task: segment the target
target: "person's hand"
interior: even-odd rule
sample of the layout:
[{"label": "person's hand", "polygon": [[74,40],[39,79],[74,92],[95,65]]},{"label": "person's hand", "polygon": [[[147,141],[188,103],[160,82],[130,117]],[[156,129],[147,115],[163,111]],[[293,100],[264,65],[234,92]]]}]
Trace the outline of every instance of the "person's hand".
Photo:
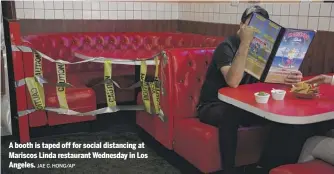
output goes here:
[{"label": "person's hand", "polygon": [[254,31],[256,30],[252,27],[246,26],[248,25],[243,25],[238,32],[241,42],[246,43],[250,43],[252,40],[254,36]]},{"label": "person's hand", "polygon": [[321,75],[317,76],[305,81],[305,83],[311,84],[315,84],[316,86],[322,84],[330,84],[332,80],[333,77],[328,75]]},{"label": "person's hand", "polygon": [[301,81],[303,77],[301,72],[299,71],[294,71],[292,72],[287,76],[285,80],[285,84],[287,84],[291,85],[296,84],[300,82],[301,82]]}]

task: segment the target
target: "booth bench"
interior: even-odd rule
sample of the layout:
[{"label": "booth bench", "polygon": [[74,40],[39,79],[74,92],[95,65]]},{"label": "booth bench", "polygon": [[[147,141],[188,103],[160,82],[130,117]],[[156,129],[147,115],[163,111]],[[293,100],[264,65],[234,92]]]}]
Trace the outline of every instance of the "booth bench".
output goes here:
[{"label": "booth bench", "polygon": [[[196,105],[198,101],[201,87],[205,77],[207,68],[211,60],[214,48],[179,48],[166,50],[167,64],[160,64],[160,78],[162,82],[161,91],[163,91],[160,98],[160,104],[165,116],[168,118],[163,121],[156,115],[151,115],[143,111],[137,111],[137,124],[145,130],[168,149],[173,150],[203,172],[207,173],[221,170],[218,140],[218,129],[212,126],[200,122],[196,115]],[[257,162],[259,158],[265,135],[265,128],[261,127],[240,127],[238,134],[238,142],[236,163],[240,166]],[[138,94],[138,103],[142,103],[141,94]]]}]

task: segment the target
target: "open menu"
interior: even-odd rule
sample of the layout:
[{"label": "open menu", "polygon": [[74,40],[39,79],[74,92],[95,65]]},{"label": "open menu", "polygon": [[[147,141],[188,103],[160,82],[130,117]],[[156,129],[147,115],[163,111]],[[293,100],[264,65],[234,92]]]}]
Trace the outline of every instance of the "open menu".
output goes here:
[{"label": "open menu", "polygon": [[250,20],[249,25],[255,28],[254,38],[251,43],[246,63],[245,71],[259,80],[263,82],[274,83],[284,83],[285,78],[293,72],[297,71],[300,67],[307,51],[315,35],[316,31],[285,28],[268,19],[265,18],[258,14],[254,14]]}]

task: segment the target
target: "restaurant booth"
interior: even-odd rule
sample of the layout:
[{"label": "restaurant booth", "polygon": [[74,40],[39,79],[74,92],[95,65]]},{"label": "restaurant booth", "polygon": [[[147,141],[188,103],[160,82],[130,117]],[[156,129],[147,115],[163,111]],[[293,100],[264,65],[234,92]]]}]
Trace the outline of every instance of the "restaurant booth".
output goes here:
[{"label": "restaurant booth", "polygon": [[[25,36],[20,35],[20,24],[16,21],[5,21],[7,25],[7,47],[9,63],[12,67],[12,75],[10,85],[14,89],[13,104],[15,110],[12,115],[18,119],[18,133],[21,144],[30,141],[30,128],[71,124],[96,120],[96,115],[126,111],[136,111],[136,124],[166,148],[173,151],[204,173],[208,173],[221,170],[218,143],[217,128],[200,122],[196,115],[196,106],[198,102],[200,89],[204,80],[206,71],[216,46],[223,41],[225,37],[209,36],[191,33],[171,32],[122,32],[37,34]],[[240,87],[239,91],[229,88],[220,90],[218,95],[220,99],[233,105],[240,105],[246,109],[270,120],[287,124],[305,124],[334,119],[334,104],[327,101],[317,101],[327,106],[316,112],[305,101],[296,102],[292,99],[288,101],[284,105],[269,101],[275,107],[259,106],[246,95],[260,91],[269,91],[273,88],[284,88],[278,85],[264,85],[260,83],[250,87]],[[238,166],[253,164],[259,159],[267,131],[265,127],[257,125],[250,125],[246,127],[240,126],[238,133],[238,141],[236,162]],[[326,174],[334,171],[333,165],[318,159],[307,163],[283,166],[272,171],[271,174],[281,174],[289,170],[292,174],[306,173],[309,167]],[[334,99],[333,88],[325,85],[320,89]],[[120,103],[136,101],[136,104],[124,105]],[[303,108],[304,112],[295,110],[296,105]],[[101,104],[106,104],[106,107],[97,107]],[[315,102],[310,105],[320,105]],[[312,77],[308,75],[305,79]]]}]

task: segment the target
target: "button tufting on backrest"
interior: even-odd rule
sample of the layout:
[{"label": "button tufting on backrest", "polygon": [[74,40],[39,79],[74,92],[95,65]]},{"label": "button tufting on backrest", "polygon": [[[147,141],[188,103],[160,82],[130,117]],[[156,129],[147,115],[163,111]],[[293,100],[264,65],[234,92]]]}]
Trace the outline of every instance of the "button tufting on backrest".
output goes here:
[{"label": "button tufting on backrest", "polygon": [[169,63],[166,65],[171,68],[170,75],[171,78],[165,82],[165,86],[169,86],[172,88],[168,90],[170,95],[170,103],[174,103],[172,111],[175,119],[178,119],[188,117],[195,117],[195,109],[198,102],[200,90],[202,85],[205,78],[206,71],[208,66],[207,65],[210,60],[213,53],[214,48],[191,48],[187,49],[173,49],[168,51]]},{"label": "button tufting on backrest", "polygon": [[189,67],[193,66],[192,65],[192,61],[189,61],[188,64]]},{"label": "button tufting on backrest", "polygon": [[104,45],[104,38],[100,36],[99,35],[96,39],[96,44],[99,45]]}]

